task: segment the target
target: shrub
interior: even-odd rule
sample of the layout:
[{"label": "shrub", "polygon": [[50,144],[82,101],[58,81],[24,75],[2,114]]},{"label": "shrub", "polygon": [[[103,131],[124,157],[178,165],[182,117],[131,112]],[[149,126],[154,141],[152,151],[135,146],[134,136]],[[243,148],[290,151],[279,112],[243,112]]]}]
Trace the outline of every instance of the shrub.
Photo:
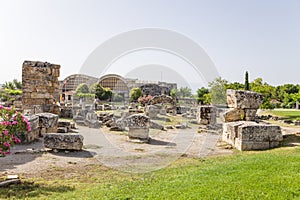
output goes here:
[{"label": "shrub", "polygon": [[10,154],[11,147],[16,143],[20,143],[21,142],[19,138],[15,137],[15,134],[18,132],[30,131],[30,124],[26,118],[20,113],[16,111],[12,108],[6,108],[2,106],[0,106],[0,157],[2,157],[8,154]]}]

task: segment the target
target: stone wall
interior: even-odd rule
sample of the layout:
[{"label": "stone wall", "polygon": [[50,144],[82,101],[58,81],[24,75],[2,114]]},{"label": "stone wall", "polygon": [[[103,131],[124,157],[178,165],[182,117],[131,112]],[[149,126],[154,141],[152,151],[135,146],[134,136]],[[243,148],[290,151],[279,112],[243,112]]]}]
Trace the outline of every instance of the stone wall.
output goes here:
[{"label": "stone wall", "polygon": [[41,108],[41,110],[38,109],[38,112],[51,112],[49,113],[59,114],[59,108],[56,104],[56,102],[59,102],[59,83],[58,78],[60,75],[60,65],[52,64],[46,62],[32,61],[24,61],[22,68],[22,102],[23,110],[35,114],[34,112],[37,112],[37,108]]}]

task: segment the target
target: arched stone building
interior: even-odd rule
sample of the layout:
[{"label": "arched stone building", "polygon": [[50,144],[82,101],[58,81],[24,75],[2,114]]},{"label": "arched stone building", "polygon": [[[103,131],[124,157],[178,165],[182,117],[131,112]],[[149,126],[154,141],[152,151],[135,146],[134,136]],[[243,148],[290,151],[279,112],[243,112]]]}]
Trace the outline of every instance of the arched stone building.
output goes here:
[{"label": "arched stone building", "polygon": [[85,83],[89,86],[90,86],[93,84],[98,82],[98,78],[82,74],[74,74],[67,77],[62,81],[60,81],[60,88],[62,96],[62,98],[66,100],[66,101],[70,101],[71,100],[74,93],[75,93],[76,89],[80,84]]},{"label": "arched stone building", "polygon": [[109,88],[115,93],[122,95],[125,98],[123,99],[128,99],[129,97],[129,93],[130,89],[128,86],[126,79],[125,80],[122,76],[115,74],[108,74],[101,77],[98,82],[102,87]]}]

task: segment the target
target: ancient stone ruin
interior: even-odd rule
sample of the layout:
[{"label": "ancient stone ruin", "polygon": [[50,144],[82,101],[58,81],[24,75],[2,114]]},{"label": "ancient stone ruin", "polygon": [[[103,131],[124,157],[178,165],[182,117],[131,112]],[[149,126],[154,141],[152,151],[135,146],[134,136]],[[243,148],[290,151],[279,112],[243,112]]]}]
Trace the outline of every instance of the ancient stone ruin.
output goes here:
[{"label": "ancient stone ruin", "polygon": [[127,121],[127,125],[129,128],[128,135],[130,139],[138,139],[148,141],[149,137],[149,133],[150,119],[148,116],[141,114],[134,114],[129,116],[128,116],[126,120]]},{"label": "ancient stone ruin", "polygon": [[216,123],[216,112],[217,112],[215,107],[213,106],[207,105],[203,105],[205,106],[200,106],[197,108],[197,112],[196,116],[197,120],[197,123],[203,125],[215,125]]},{"label": "ancient stone ruin", "polygon": [[81,134],[66,133],[62,134],[54,133],[47,133],[44,138],[44,145],[46,148],[62,150],[81,150],[83,146],[83,136],[79,135]]},{"label": "ancient stone ruin", "polygon": [[266,124],[254,122],[256,113],[257,110],[263,101],[263,96],[257,93],[249,91],[233,90],[227,90],[227,100],[230,110],[225,112],[223,115],[223,119],[225,122],[223,125],[223,131],[222,140],[232,145],[239,150],[256,150],[267,149],[272,148],[278,146],[280,141],[282,141],[282,135],[280,126]]},{"label": "ancient stone ruin", "polygon": [[48,112],[56,114],[59,114],[59,106],[55,103],[59,101],[59,83],[58,78],[60,75],[60,65],[52,64],[46,62],[30,61],[24,61],[22,68],[22,100],[23,110],[32,114],[43,112]]},{"label": "ancient stone ruin", "polygon": [[231,89],[226,91],[227,95],[227,103],[230,110],[229,110],[223,114],[223,119],[225,122],[242,121],[240,120],[250,121],[254,121],[255,119],[257,110],[262,103],[263,101],[263,96],[260,94],[255,92],[238,90],[231,90]]}]

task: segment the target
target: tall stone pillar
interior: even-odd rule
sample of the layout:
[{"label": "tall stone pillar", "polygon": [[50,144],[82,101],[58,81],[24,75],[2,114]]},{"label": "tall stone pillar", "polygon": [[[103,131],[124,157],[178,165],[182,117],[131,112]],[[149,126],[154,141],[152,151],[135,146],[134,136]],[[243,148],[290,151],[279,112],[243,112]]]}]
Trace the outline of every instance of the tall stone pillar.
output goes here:
[{"label": "tall stone pillar", "polygon": [[45,62],[33,61],[24,61],[22,68],[22,105],[24,111],[29,111],[33,114],[43,112],[49,112],[55,114],[59,114],[59,106],[55,103],[59,102],[59,94],[60,96],[59,87],[59,83],[58,78],[60,75],[60,65],[53,64]]}]

